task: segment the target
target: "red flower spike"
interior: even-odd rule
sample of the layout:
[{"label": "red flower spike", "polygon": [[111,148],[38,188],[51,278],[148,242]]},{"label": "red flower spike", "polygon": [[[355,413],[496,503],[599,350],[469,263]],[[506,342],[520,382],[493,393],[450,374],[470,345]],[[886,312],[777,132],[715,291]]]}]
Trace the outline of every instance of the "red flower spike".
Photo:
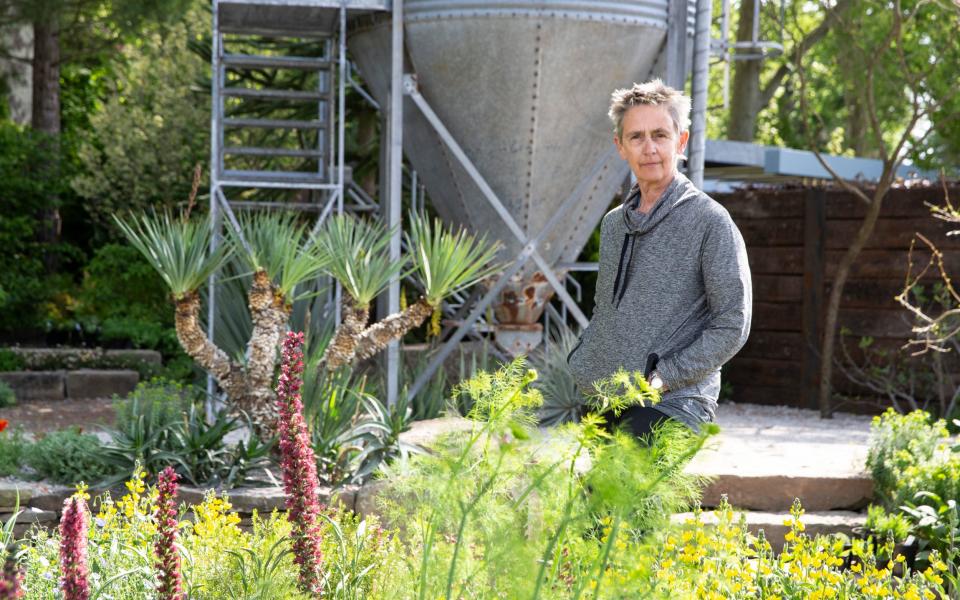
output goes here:
[{"label": "red flower spike", "polygon": [[303,414],[303,406],[300,393],[304,368],[302,346],[304,338],[303,333],[289,332],[283,345],[281,372],[277,388],[278,428],[281,462],[289,520],[292,526],[294,561],[299,567],[299,579],[301,588],[309,594],[318,595],[322,593],[322,561],[320,521],[319,516],[322,509],[318,497],[319,481],[317,475],[315,458]]},{"label": "red flower spike", "polygon": [[181,570],[181,560],[176,545],[178,534],[178,514],[176,501],[178,489],[177,482],[178,477],[173,468],[168,466],[158,476],[157,490],[158,494],[155,518],[158,532],[154,548],[157,559],[156,565],[158,581],[157,591],[159,600],[184,600],[183,582]]},{"label": "red flower spike", "polygon": [[87,550],[89,519],[89,513],[86,502],[82,497],[76,495],[64,501],[64,506],[59,528],[60,536],[60,560],[61,578],[60,583],[64,600],[89,600],[90,596],[88,559]]}]

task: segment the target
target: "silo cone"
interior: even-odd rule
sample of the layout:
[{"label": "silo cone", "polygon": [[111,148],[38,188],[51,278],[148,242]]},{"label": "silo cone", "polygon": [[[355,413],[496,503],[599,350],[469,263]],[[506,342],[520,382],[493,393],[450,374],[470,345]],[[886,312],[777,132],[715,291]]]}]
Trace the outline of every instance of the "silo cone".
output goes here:
[{"label": "silo cone", "polygon": [[[405,0],[406,73],[415,72],[421,93],[529,238],[537,234],[566,197],[577,187],[614,143],[612,129],[606,114],[611,91],[662,74],[665,62],[661,57],[667,36],[667,1],[569,1],[477,0],[471,1]],[[404,106],[404,151],[426,186],[437,212],[446,222],[500,239],[504,243],[503,260],[513,259],[522,247],[415,105],[408,99]],[[498,343],[514,354],[535,348],[543,335],[538,321],[554,291],[531,260],[494,303]],[[624,170],[615,156],[585,189],[587,193],[539,245],[539,252],[550,265],[575,260],[623,181]],[[383,105],[387,102],[390,73],[390,19],[382,18],[353,23],[348,46],[371,92]]]}]

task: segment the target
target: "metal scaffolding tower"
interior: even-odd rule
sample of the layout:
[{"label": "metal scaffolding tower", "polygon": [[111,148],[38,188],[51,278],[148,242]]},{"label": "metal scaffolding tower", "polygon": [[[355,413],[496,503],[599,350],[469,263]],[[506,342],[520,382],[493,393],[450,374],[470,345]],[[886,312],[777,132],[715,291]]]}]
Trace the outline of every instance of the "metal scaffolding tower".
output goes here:
[{"label": "metal scaffolding tower", "polygon": [[[388,0],[214,0],[212,38],[212,93],[210,192],[210,211],[216,234],[212,243],[219,244],[224,220],[245,242],[234,210],[248,209],[282,209],[317,213],[315,229],[333,212],[342,213],[348,200],[361,211],[374,208],[372,200],[353,182],[344,160],[345,87],[354,84],[346,54],[347,18],[387,10]],[[215,274],[209,283],[208,308],[208,335],[213,339],[217,306]],[[208,391],[213,397],[214,381],[208,378]],[[297,194],[293,200],[281,197],[284,192]],[[308,55],[295,54],[301,48],[310,48]],[[301,83],[301,88],[288,85],[290,81]]]}]

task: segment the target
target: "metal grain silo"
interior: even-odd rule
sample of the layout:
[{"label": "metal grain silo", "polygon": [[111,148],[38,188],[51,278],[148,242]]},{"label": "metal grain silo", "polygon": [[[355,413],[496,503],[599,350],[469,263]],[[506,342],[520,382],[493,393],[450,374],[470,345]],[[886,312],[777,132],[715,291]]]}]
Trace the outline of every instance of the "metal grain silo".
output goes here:
[{"label": "metal grain silo", "polygon": [[[537,234],[567,196],[582,183],[584,193],[537,247],[541,256],[550,266],[575,261],[628,171],[617,156],[609,154],[613,139],[606,111],[611,90],[656,76],[666,77],[671,60],[680,63],[681,78],[688,69],[692,37],[690,3],[673,1],[674,14],[682,15],[684,26],[671,28],[683,39],[670,50],[668,28],[671,0],[612,1],[456,0],[405,0],[404,21],[406,72],[416,74],[418,89],[527,237]],[[505,244],[504,259],[514,258],[523,246],[420,111],[408,104],[404,111],[403,151],[423,180],[442,219],[498,238]],[[516,351],[527,349],[539,340],[538,320],[553,291],[536,265],[530,262],[507,284],[494,304],[501,344]],[[390,17],[382,16],[353,23],[347,45],[371,91],[381,104],[386,101],[390,78]]]}]

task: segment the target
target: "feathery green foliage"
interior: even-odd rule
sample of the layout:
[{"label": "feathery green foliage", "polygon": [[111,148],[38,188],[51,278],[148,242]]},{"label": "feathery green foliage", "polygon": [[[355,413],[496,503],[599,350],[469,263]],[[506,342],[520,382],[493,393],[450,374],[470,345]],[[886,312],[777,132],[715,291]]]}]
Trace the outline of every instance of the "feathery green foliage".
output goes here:
[{"label": "feathery green foliage", "polygon": [[411,213],[409,219],[410,227],[406,237],[414,268],[424,286],[426,300],[432,306],[439,306],[443,298],[470,286],[499,271],[503,267],[492,263],[499,248],[499,242],[489,243],[485,236],[477,237],[468,234],[462,228],[456,232],[446,230],[438,218],[431,221],[425,216]]},{"label": "feathery green foliage", "polygon": [[290,212],[258,212],[240,215],[240,225],[249,247],[244,247],[234,230],[230,229],[231,236],[238,254],[248,266],[255,270],[264,270],[287,301],[293,301],[292,295],[297,285],[317,276],[323,271],[325,254],[320,254],[307,235],[306,227],[302,223],[298,223],[296,215]]},{"label": "feathery green foliage", "polygon": [[611,435],[597,425],[602,421],[591,413],[579,424],[567,424],[544,437],[532,424],[531,414],[542,398],[530,385],[537,377],[520,358],[493,373],[482,373],[463,383],[458,393],[473,396],[475,428],[443,437],[431,446],[432,452],[393,465],[382,503],[389,522],[404,524],[406,538],[416,557],[407,575],[414,586],[412,597],[425,598],[445,597],[579,598],[589,583],[601,581],[609,564],[621,568],[640,539],[672,514],[695,502],[699,493],[698,481],[683,473],[683,468],[713,429],[699,436],[680,428],[659,430],[651,446],[642,446],[624,433]]},{"label": "feathery green foliage", "polygon": [[327,218],[314,240],[326,271],[343,286],[344,290],[361,306],[366,306],[386,288],[392,278],[403,270],[403,261],[391,261],[386,251],[391,233],[381,224],[364,221],[349,215],[333,215]]},{"label": "feathery green foliage", "polygon": [[634,405],[647,406],[660,402],[660,395],[658,391],[652,388],[640,372],[629,373],[620,367],[611,377],[594,382],[595,394],[591,395],[589,401],[593,408],[601,413],[611,412],[618,416],[627,408]]},{"label": "feathery green foliage", "polygon": [[164,212],[134,216],[126,220],[114,216],[115,221],[131,244],[141,252],[153,268],[157,270],[175,298],[181,298],[196,291],[207,282],[209,276],[220,268],[229,257],[233,247],[225,241],[219,244],[214,251],[210,251],[212,227],[208,216],[191,219],[176,218],[169,212]]}]

